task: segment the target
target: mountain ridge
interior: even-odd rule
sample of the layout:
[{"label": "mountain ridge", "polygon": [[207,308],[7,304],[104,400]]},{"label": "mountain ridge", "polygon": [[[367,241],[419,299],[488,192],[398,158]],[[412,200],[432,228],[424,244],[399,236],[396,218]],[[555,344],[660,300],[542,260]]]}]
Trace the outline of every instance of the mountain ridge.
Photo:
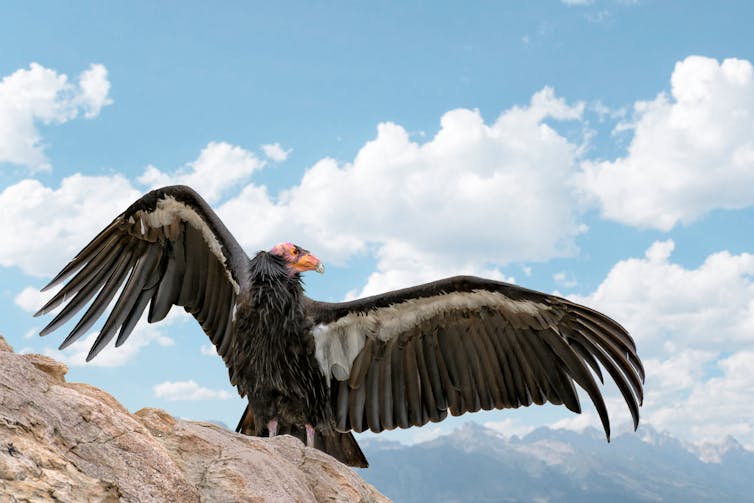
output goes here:
[{"label": "mountain ridge", "polygon": [[645,425],[635,433],[618,433],[608,445],[601,431],[589,427],[581,432],[543,427],[521,436],[508,436],[475,423],[468,423],[449,434],[413,445],[405,445],[373,439],[362,440],[362,446],[372,462],[369,470],[359,471],[363,477],[396,502],[432,501],[511,501],[572,502],[589,500],[628,503],[659,501],[720,501],[749,502],[754,491],[751,475],[754,471],[754,452],[747,450],[732,437],[719,444],[694,445]]}]

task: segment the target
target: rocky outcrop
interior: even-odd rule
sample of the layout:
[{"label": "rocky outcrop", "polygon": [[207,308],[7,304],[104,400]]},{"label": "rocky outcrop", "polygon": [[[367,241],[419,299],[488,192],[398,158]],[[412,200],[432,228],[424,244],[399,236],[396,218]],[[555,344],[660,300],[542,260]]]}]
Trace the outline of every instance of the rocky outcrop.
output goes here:
[{"label": "rocky outcrop", "polygon": [[265,439],[243,436],[209,423],[178,420],[161,410],[144,408],[132,415],[107,392],[85,384],[65,382],[66,365],[38,354],[17,355],[0,335],[0,502],[33,501],[108,501],[141,502],[158,501],[181,502],[344,501],[382,502],[388,500],[344,465],[318,450],[307,448],[298,440],[288,436]]}]

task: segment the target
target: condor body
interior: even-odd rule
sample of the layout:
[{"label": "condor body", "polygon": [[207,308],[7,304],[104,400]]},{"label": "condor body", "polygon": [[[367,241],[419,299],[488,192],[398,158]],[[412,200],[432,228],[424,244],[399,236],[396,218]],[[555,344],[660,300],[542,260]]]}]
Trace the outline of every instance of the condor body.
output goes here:
[{"label": "condor body", "polygon": [[308,270],[324,271],[320,260],[296,245],[283,243],[249,258],[215,213],[197,193],[185,186],[169,186],[149,192],[120,214],[54,278],[45,290],[73,276],[36,315],[64,306],[40,335],[56,330],[95,298],[60,347],[66,347],[80,337],[101,317],[118,290],[122,289],[86,359],[94,358],[117,334],[115,346],[123,344],[148,306],[148,322],[161,321],[175,304],[195,316],[228,368],[230,381],[249,402],[236,430],[251,435],[291,434],[353,466],[368,466],[351,432],[376,431],[418,426],[470,411],[511,408],[551,402],[581,413],[576,384],[592,399],[609,440],[610,426],[604,401],[595,377],[602,382],[604,368],[621,391],[637,427],[643,392],[644,371],[632,338],[617,322],[598,312],[562,298],[495,281],[464,275],[348,302],[326,303],[305,297],[300,274]]}]

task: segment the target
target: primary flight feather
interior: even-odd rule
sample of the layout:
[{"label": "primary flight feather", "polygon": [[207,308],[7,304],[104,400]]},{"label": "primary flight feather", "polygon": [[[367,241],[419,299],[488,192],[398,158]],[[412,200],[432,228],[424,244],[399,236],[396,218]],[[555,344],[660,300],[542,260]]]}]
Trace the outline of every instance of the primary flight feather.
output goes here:
[{"label": "primary flight feather", "polygon": [[312,300],[304,295],[300,274],[306,271],[325,271],[319,259],[298,246],[285,242],[250,259],[208,204],[188,186],[172,186],[154,190],[140,198],[108,225],[42,290],[69,280],[35,315],[64,306],[40,334],[53,332],[89,303],[89,307],[60,346],[65,348],[87,332],[121,290],[86,359],[93,359],[117,334],[116,347],[125,342],[148,305],[148,322],[161,321],[175,304],[195,316],[228,368],[231,383],[249,401],[236,430],[251,435],[292,434],[354,467],[368,464],[351,432],[391,430],[440,421],[450,414],[551,403],[581,412],[575,383],[591,397],[609,440],[610,428],[606,407],[595,376],[602,382],[604,368],[621,391],[637,427],[643,394],[644,370],[631,337],[617,322],[598,312],[564,299],[506,283],[463,275],[349,302],[329,303]]}]

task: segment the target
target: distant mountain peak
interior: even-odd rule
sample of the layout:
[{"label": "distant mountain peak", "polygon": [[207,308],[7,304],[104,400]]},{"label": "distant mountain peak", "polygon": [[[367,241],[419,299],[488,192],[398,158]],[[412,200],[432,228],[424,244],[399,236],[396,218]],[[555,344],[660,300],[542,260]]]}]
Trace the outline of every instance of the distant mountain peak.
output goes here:
[{"label": "distant mountain peak", "polygon": [[608,444],[602,431],[592,428],[579,431],[540,427],[521,437],[509,436],[474,422],[467,422],[444,436],[412,445],[391,444],[390,450],[377,443],[362,444],[372,463],[362,475],[395,501],[406,502],[443,501],[469,502],[480,501],[608,501],[619,503],[670,501],[706,501],[749,502],[754,491],[754,453],[743,448],[732,436],[717,444],[694,446],[648,425],[642,425],[635,434],[630,427],[614,437],[614,441]]},{"label": "distant mountain peak", "polygon": [[728,454],[736,452],[748,452],[733,436],[729,435],[720,443],[706,442],[696,445],[690,445],[690,451],[698,456],[698,458],[706,463],[722,463],[724,459]]}]

